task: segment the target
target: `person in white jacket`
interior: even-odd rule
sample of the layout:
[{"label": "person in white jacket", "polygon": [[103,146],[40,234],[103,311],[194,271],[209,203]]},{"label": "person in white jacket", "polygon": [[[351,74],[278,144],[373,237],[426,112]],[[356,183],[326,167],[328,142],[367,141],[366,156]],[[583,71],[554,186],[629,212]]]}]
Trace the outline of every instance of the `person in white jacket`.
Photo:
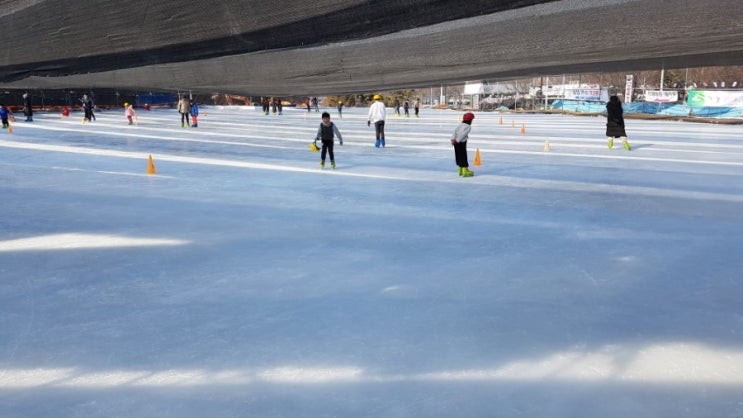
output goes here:
[{"label": "person in white jacket", "polygon": [[462,123],[456,128],[452,138],[450,141],[454,148],[456,164],[459,166],[459,175],[463,177],[472,177],[474,174],[469,168],[467,152],[466,146],[469,133],[471,129],[471,123],[475,116],[472,112],[468,112],[463,115]]},{"label": "person in white jacket", "polygon": [[376,139],[375,147],[385,147],[385,136],[384,129],[386,113],[386,107],[382,101],[380,95],[377,94],[373,96],[374,101],[369,109],[367,125],[371,127],[371,123],[374,123]]},{"label": "person in white jacket", "polygon": [[181,123],[182,127],[192,127],[189,120],[190,110],[191,110],[190,106],[189,99],[184,96],[181,96],[177,105],[178,111],[181,115]]}]

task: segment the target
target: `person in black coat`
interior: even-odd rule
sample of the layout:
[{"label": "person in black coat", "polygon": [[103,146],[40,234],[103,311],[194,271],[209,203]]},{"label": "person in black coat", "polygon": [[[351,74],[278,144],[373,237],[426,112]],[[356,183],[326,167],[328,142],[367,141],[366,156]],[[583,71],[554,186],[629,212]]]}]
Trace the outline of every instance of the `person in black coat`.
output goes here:
[{"label": "person in black coat", "polygon": [[612,95],[606,106],[607,112],[606,135],[608,138],[608,147],[613,149],[614,138],[622,138],[624,149],[631,150],[630,144],[627,140],[627,135],[625,131],[625,125],[623,115],[623,108],[618,96]]},{"label": "person in black coat", "polygon": [[80,99],[84,112],[83,124],[86,121],[91,122],[93,118],[93,109],[94,105],[92,99],[86,94],[84,94],[82,99]]},{"label": "person in black coat", "polygon": [[32,122],[33,120],[32,115],[33,117],[33,112],[31,102],[28,93],[24,93],[23,96],[23,112],[26,117],[26,122]]}]

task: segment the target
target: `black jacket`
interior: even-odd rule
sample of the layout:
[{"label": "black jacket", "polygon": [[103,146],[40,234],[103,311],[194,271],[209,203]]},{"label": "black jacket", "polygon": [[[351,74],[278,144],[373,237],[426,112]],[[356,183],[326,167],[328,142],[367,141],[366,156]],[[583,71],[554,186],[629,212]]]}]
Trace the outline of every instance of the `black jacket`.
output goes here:
[{"label": "black jacket", "polygon": [[33,112],[31,103],[29,97],[25,97],[23,100],[24,107],[23,108],[23,112],[25,116],[32,116]]},{"label": "black jacket", "polygon": [[606,137],[626,137],[625,127],[622,105],[617,96],[612,96],[606,106],[607,112]]}]

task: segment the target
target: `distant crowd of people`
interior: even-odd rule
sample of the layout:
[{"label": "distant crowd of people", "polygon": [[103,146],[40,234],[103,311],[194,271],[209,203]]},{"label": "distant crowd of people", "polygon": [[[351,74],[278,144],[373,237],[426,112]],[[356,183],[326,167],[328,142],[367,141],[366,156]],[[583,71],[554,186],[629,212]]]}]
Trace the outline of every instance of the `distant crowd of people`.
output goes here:
[{"label": "distant crowd of people", "polygon": [[[336,169],[334,143],[336,136],[342,147],[343,139],[337,125],[330,121],[330,113],[324,111],[311,149],[321,152],[320,168],[325,168],[326,158],[329,158],[331,168]],[[463,115],[461,123],[457,126],[450,140],[455,156],[455,162],[459,169],[459,176],[470,177],[475,174],[469,169],[467,150],[467,141],[475,115],[470,111]],[[609,149],[613,148],[615,139],[621,139],[623,147],[628,151],[632,150],[626,134],[622,105],[617,95],[612,95],[606,106],[607,112],[606,133]],[[386,148],[385,127],[387,107],[379,94],[375,94],[367,115],[367,126],[374,126],[375,140],[374,144],[376,148]],[[182,94],[178,99],[177,110],[180,115],[181,127],[198,128],[199,104]],[[262,112],[267,116],[271,110],[274,114],[282,115],[281,99],[260,97]],[[83,123],[95,121],[94,105],[93,100],[85,93],[79,100],[84,113]],[[0,119],[3,129],[10,129],[9,121],[16,121],[8,106],[0,105]],[[27,122],[33,122],[33,108],[30,97],[24,92],[23,97],[23,111]],[[133,105],[127,102],[124,106],[124,113],[129,125],[136,123],[137,115]],[[403,113],[400,112],[400,101],[396,99],[393,104],[395,116],[409,117],[409,101],[404,101],[402,105]],[[319,101],[315,98],[304,100],[309,113],[313,107],[319,113]],[[343,102],[338,100],[337,106],[338,116],[342,117]],[[413,105],[415,116],[419,117],[419,102],[417,99]],[[62,116],[69,116],[69,107],[64,107]],[[321,141],[321,147],[317,147],[317,141]]]}]

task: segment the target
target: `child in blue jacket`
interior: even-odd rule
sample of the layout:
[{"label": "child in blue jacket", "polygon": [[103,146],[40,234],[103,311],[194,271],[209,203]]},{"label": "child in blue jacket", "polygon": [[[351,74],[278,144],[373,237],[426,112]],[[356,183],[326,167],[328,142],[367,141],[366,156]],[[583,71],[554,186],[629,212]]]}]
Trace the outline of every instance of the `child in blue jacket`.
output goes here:
[{"label": "child in blue jacket", "polygon": [[197,102],[193,101],[192,100],[191,105],[191,109],[190,113],[192,118],[192,123],[191,127],[193,128],[197,128],[198,127],[198,123],[197,121],[199,113],[199,107]]},{"label": "child in blue jacket", "polygon": [[9,119],[13,121],[15,121],[15,119],[12,113],[9,108],[7,108],[4,104],[0,104],[0,119],[2,122],[2,128],[6,130],[9,126]]}]

